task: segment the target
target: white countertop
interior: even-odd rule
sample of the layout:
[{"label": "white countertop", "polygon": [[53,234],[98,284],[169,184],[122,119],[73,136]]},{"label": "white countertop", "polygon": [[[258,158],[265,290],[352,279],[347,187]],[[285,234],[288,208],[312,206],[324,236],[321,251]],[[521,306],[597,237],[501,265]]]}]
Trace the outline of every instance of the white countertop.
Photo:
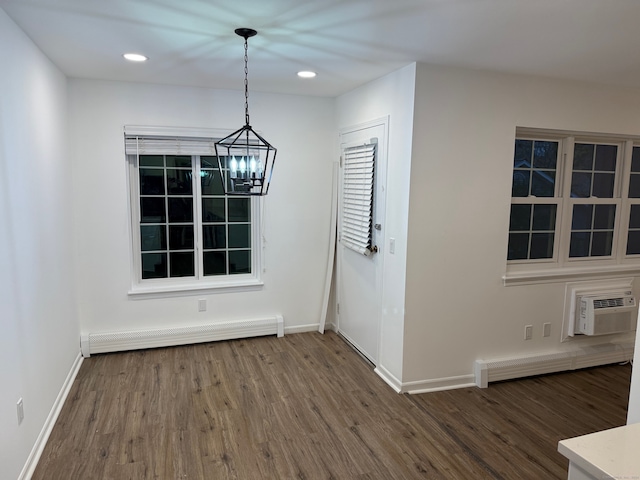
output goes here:
[{"label": "white countertop", "polygon": [[576,465],[596,478],[630,480],[640,480],[640,423],[637,423],[560,441],[558,447],[558,451]]}]

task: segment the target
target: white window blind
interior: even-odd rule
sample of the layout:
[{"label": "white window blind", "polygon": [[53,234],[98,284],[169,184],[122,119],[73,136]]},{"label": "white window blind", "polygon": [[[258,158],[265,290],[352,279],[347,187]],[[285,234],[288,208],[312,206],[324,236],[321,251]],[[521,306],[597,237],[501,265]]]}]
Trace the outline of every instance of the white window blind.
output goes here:
[{"label": "white window blind", "polygon": [[130,155],[200,155],[215,156],[215,142],[227,135],[226,131],[210,129],[185,129],[177,127],[170,127],[125,126],[124,130],[125,146],[125,154]]},{"label": "white window blind", "polygon": [[371,254],[372,239],[375,160],[377,144],[373,138],[372,143],[346,148],[343,154],[342,228],[341,241],[343,245],[363,255]]}]

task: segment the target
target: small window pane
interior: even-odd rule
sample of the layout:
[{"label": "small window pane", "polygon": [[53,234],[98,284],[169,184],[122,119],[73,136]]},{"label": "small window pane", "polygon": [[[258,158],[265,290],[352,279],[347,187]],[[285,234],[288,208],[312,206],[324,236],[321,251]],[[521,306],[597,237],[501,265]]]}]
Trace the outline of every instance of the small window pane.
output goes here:
[{"label": "small window pane", "polygon": [[613,198],[614,190],[614,184],[615,178],[614,174],[600,173],[595,173],[594,176],[593,191],[592,195],[598,198]]},{"label": "small window pane", "polygon": [[552,233],[533,233],[531,240],[531,250],[529,258],[533,259],[552,258],[553,254],[554,234]]},{"label": "small window pane", "polygon": [[608,231],[606,232],[594,232],[592,239],[591,256],[610,256],[612,252],[613,232]]},{"label": "small window pane", "polygon": [[597,230],[607,229],[614,230],[616,205],[595,205],[595,211],[593,228]]},{"label": "small window pane", "polygon": [[539,141],[535,141],[533,167],[539,169],[551,169],[555,170],[557,161],[558,144],[557,142]]},{"label": "small window pane", "polygon": [[142,253],[142,279],[161,278],[167,278],[167,253]]},{"label": "small window pane", "polygon": [[164,167],[164,157],[161,155],[139,155],[139,167],[145,167],[147,166],[152,167]]},{"label": "small window pane", "polygon": [[201,177],[202,195],[223,195],[224,191],[220,177],[220,173],[216,170],[201,170]]},{"label": "small window pane", "polygon": [[165,204],[165,197],[158,198],[156,197],[143,197],[140,199],[141,213],[141,223],[162,223],[166,221]]},{"label": "small window pane", "polygon": [[591,185],[592,173],[579,173],[575,172],[572,174],[571,195],[572,197],[583,198],[589,198],[591,195]]},{"label": "small window pane", "polygon": [[534,205],[533,225],[532,230],[544,230],[551,231],[555,230],[556,214],[556,205]]},{"label": "small window pane", "polygon": [[251,260],[250,251],[246,250],[242,250],[238,251],[229,251],[229,274],[236,274],[251,273]]},{"label": "small window pane", "polygon": [[224,251],[220,252],[204,252],[203,256],[204,264],[204,276],[217,275],[226,275],[226,254]]},{"label": "small window pane", "polygon": [[530,193],[530,182],[531,170],[514,170],[513,174],[512,193],[512,197],[528,197]]},{"label": "small window pane", "polygon": [[572,224],[572,230],[590,230],[592,227],[593,205],[589,204],[590,205],[574,205],[573,211]]},{"label": "small window pane", "polygon": [[594,144],[582,144],[576,143],[574,147],[574,157],[573,170],[586,170],[590,171],[593,170],[594,152]]},{"label": "small window pane", "polygon": [[590,248],[590,240],[591,234],[588,232],[572,232],[570,242],[570,248],[569,257],[585,257],[589,256]]},{"label": "small window pane", "polygon": [[511,211],[510,224],[509,231],[515,231],[530,230],[531,226],[531,204],[511,204]]},{"label": "small window pane", "polygon": [[528,258],[529,238],[529,233],[509,233],[508,252],[508,260],[519,260]]},{"label": "small window pane", "polygon": [[631,174],[630,178],[629,195],[630,198],[640,198],[640,174]]},{"label": "small window pane", "polygon": [[177,250],[194,249],[194,229],[193,225],[171,225],[169,228],[169,250]]},{"label": "small window pane", "polygon": [[223,222],[226,220],[225,211],[225,198],[204,198],[202,201],[202,220],[205,222]]},{"label": "small window pane", "polygon": [[213,156],[201,156],[200,158],[201,164],[201,168],[206,169],[218,169],[218,164],[217,157]]},{"label": "small window pane", "polygon": [[217,249],[226,248],[226,229],[225,225],[204,225],[203,228],[203,241],[205,249]]},{"label": "small window pane", "polygon": [[614,172],[616,168],[617,146],[613,145],[597,145],[596,147],[595,170],[602,171],[607,171]]},{"label": "small window pane", "polygon": [[515,143],[514,166],[515,168],[522,167],[526,167],[530,169],[532,160],[532,153],[533,141],[529,140],[522,140],[516,139]]},{"label": "small window pane", "polygon": [[169,195],[192,195],[192,177],[191,170],[187,170],[167,169],[167,189]]},{"label": "small window pane", "polygon": [[640,205],[636,204],[637,205],[631,205],[629,225],[630,230],[631,229],[640,229]]},{"label": "small window pane", "polygon": [[250,222],[250,200],[246,198],[236,199],[231,198],[228,200],[229,216],[229,222]]},{"label": "small window pane", "polygon": [[139,168],[140,186],[140,195],[164,195],[165,191],[164,182],[164,169]]},{"label": "small window pane", "polygon": [[537,197],[553,197],[555,192],[555,171],[544,171],[534,170],[532,173],[532,179],[531,194]]},{"label": "small window pane", "polygon": [[632,156],[632,160],[631,171],[634,172],[640,173],[640,147],[634,147],[633,149]]},{"label": "small window pane", "polygon": [[171,197],[173,198],[168,198],[169,223],[188,223],[193,222],[193,199],[191,198]]},{"label": "small window pane", "polygon": [[189,168],[189,170],[192,166],[191,156],[187,156],[183,155],[177,156],[167,155],[166,158],[167,163],[167,167]]},{"label": "small window pane", "polygon": [[627,252],[626,250],[627,255],[636,255],[640,254],[640,231],[629,231],[628,235],[627,244]]},{"label": "small window pane", "polygon": [[175,253],[170,253],[171,272],[170,276],[173,277],[193,276],[195,274],[194,257],[194,252],[177,252]]},{"label": "small window pane", "polygon": [[164,225],[140,225],[141,247],[142,251],[166,250],[166,231]]},{"label": "small window pane", "polygon": [[250,225],[246,224],[229,224],[229,248],[249,248],[251,244]]}]

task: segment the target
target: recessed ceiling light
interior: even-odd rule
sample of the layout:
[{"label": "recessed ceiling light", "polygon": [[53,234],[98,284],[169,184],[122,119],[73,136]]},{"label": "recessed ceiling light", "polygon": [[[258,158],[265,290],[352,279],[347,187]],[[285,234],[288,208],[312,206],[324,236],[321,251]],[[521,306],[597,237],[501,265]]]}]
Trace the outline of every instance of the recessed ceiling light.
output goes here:
[{"label": "recessed ceiling light", "polygon": [[132,53],[127,53],[122,56],[127,60],[135,62],[143,62],[145,61],[149,58],[145,56],[140,54]]},{"label": "recessed ceiling light", "polygon": [[297,73],[298,76],[302,78],[314,78],[316,75],[316,73],[312,71],[301,71]]}]

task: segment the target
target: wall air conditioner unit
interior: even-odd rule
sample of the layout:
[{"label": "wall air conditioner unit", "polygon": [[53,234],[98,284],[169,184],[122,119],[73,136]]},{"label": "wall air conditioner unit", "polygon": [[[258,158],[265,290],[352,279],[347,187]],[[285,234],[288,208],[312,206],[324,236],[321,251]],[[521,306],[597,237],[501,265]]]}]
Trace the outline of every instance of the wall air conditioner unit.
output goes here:
[{"label": "wall air conditioner unit", "polygon": [[593,295],[583,296],[580,298],[579,317],[576,333],[587,335],[600,335],[627,332],[635,329],[635,320],[636,300],[629,290],[625,292],[611,293],[604,295]]}]

